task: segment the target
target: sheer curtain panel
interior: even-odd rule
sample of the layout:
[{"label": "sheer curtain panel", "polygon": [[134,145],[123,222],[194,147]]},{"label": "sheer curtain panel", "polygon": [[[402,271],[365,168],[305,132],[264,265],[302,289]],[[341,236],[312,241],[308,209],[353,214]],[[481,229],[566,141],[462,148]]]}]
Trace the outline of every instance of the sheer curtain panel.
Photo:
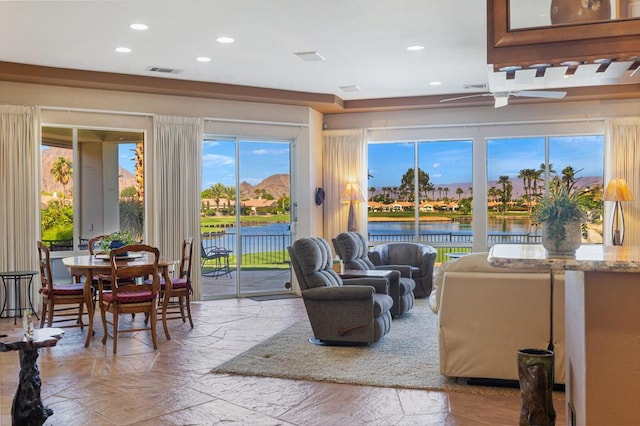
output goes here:
[{"label": "sheer curtain panel", "polygon": [[[40,205],[39,201],[40,175],[40,108],[31,106],[0,105],[0,260],[0,271],[38,270],[38,261],[36,244],[40,234]],[[36,292],[31,295],[35,307],[39,306]],[[14,309],[11,296],[7,301],[6,308]],[[36,277],[32,288],[37,290]],[[4,299],[8,295],[2,294],[0,298]]]},{"label": "sheer curtain panel", "polygon": [[[180,260],[182,241],[188,237],[193,237],[195,246],[200,245],[200,190],[202,170],[202,144],[204,120],[200,118],[156,115],[154,119],[154,129],[153,142],[148,148],[149,156],[144,168],[149,171],[152,178],[148,186],[149,190],[148,218],[150,234],[150,244],[158,247],[163,258]],[[200,274],[194,273],[192,277],[194,300],[201,300]],[[193,262],[197,265],[200,261],[200,251],[195,249]]]},{"label": "sheer curtain panel", "polygon": [[[640,117],[611,118],[606,122],[605,163],[605,177],[604,182],[605,188],[610,179],[623,178],[627,182],[634,200],[621,203],[625,219],[625,229],[624,246],[640,245],[640,169],[638,165],[640,161]],[[611,244],[611,225],[613,210],[613,203],[605,201],[605,216],[606,220],[604,228],[605,238],[605,244]]]},{"label": "sheer curtain panel", "polygon": [[[341,203],[341,196],[349,184],[357,183],[361,191],[367,188],[366,142],[366,129],[349,129],[347,130],[329,130],[323,131],[323,186],[325,190],[324,213],[324,237],[330,240],[340,233],[347,231],[349,214],[349,203]],[[354,203],[356,230],[366,234],[367,224],[367,210],[366,203]]]}]

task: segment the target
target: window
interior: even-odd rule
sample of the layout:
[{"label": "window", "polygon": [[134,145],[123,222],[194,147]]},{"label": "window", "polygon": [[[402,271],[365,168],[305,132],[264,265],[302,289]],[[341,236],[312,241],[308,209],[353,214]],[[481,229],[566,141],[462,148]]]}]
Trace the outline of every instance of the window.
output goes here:
[{"label": "window", "polygon": [[604,150],[604,137],[600,135],[588,135],[584,136],[566,136],[490,139],[487,143],[487,172],[488,244],[503,243],[541,243],[541,231],[531,219],[532,212],[535,208],[537,198],[543,195],[546,187],[553,179],[558,179],[571,189],[583,193],[589,218],[583,228],[583,241],[590,243],[602,243],[602,225],[603,205],[602,201]]},{"label": "window", "polygon": [[454,251],[470,251],[473,234],[471,225],[472,213],[472,140],[453,140],[392,143],[370,143],[368,149],[369,177],[369,212],[368,231],[370,241],[420,241],[438,248],[440,261],[446,260],[445,254]]},{"label": "window", "polygon": [[143,240],[144,196],[143,150],[144,132],[116,131],[111,130],[44,126],[42,130],[41,210],[42,226],[42,240],[54,251],[86,250],[88,240],[95,236],[119,230],[129,230],[137,240]]}]

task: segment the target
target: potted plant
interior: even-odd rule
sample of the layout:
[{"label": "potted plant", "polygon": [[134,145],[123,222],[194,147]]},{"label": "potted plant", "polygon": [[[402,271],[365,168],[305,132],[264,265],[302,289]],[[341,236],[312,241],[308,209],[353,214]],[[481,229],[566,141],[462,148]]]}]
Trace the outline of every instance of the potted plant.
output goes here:
[{"label": "potted plant", "polygon": [[545,195],[539,199],[533,214],[533,219],[538,223],[543,224],[542,243],[549,255],[560,256],[572,256],[581,244],[582,231],[581,224],[585,217],[580,195],[575,191],[571,191],[557,179],[551,184],[549,189]]},{"label": "potted plant", "polygon": [[102,241],[101,245],[101,249],[106,252],[109,252],[113,248],[117,248],[126,245],[134,244],[135,241],[129,231],[117,231],[110,234]]}]

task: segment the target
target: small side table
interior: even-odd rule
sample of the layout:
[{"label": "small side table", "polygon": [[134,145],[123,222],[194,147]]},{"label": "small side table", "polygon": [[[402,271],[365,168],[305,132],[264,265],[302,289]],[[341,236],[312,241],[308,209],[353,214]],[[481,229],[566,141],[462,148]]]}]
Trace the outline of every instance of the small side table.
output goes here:
[{"label": "small side table", "polygon": [[[31,291],[32,289],[33,277],[39,273],[36,271],[11,271],[0,273],[0,277],[4,287],[4,298],[2,308],[0,312],[0,317],[7,311],[13,311],[14,325],[17,323],[17,318],[22,316],[25,307],[22,306],[22,291],[21,284],[23,281],[27,282],[27,298],[30,308],[35,315],[39,319],[32,304]],[[13,281],[13,290],[14,308],[7,308],[8,300],[8,282]]]},{"label": "small side table", "polygon": [[19,383],[12,405],[12,425],[42,425],[53,414],[53,410],[47,407],[41,399],[41,381],[37,364],[38,352],[39,348],[55,346],[64,335],[64,331],[58,328],[34,329],[34,341],[0,342],[0,352],[19,351],[20,364]]}]

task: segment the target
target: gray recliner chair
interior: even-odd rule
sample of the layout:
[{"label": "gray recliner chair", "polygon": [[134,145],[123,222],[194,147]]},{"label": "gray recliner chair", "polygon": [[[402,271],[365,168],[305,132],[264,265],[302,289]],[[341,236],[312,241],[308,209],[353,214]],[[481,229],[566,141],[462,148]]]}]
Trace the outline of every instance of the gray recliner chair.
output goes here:
[{"label": "gray recliner chair", "polygon": [[389,295],[385,294],[388,290],[388,280],[377,278],[359,278],[342,280],[332,268],[332,254],[328,242],[321,238],[302,238],[295,241],[288,249],[293,267],[300,286],[307,313],[314,335],[310,340],[312,343],[333,344],[366,344],[373,343],[389,332],[391,325],[391,308],[394,302]]},{"label": "gray recliner chair", "polygon": [[432,291],[434,267],[437,256],[437,252],[435,248],[424,244],[412,242],[394,242],[374,246],[368,253],[368,257],[376,267],[391,267],[396,268],[397,265],[408,265],[411,269],[411,277],[415,282],[414,294],[416,298],[428,297]]},{"label": "gray recliner chair", "polygon": [[413,308],[415,299],[413,291],[416,285],[411,276],[411,267],[406,265],[388,265],[377,267],[367,258],[368,245],[364,235],[358,232],[346,232],[338,235],[333,241],[334,247],[339,257],[343,259],[346,269],[367,270],[388,270],[392,271],[389,286],[389,295],[392,297],[394,304],[391,310],[392,317],[399,316],[409,311]]}]

